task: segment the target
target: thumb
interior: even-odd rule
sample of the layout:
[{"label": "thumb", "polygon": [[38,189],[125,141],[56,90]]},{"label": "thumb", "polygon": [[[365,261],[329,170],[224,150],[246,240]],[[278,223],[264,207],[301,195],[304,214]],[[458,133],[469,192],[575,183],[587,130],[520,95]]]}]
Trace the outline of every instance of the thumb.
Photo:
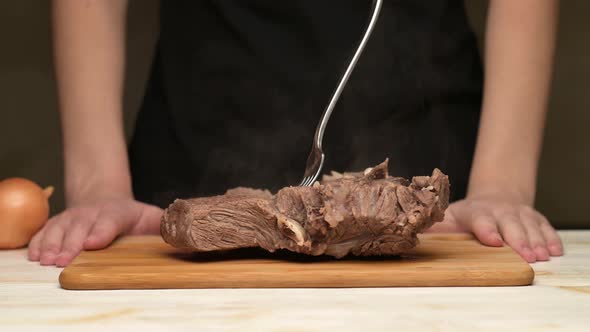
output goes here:
[{"label": "thumb", "polygon": [[163,209],[152,205],[145,204],[144,203],[139,217],[133,228],[129,232],[129,234],[160,234],[160,224],[163,213]]},{"label": "thumb", "polygon": [[122,231],[122,225],[113,219],[99,218],[94,225],[84,243],[84,250],[93,250],[102,249],[106,247],[113,242],[113,241]]},{"label": "thumb", "polygon": [[470,224],[471,232],[476,236],[479,241],[485,245],[492,246],[496,247],[503,246],[503,241],[500,235],[497,224],[495,218],[491,215],[481,215],[474,218],[474,219]]},{"label": "thumb", "polygon": [[454,219],[459,227],[464,231],[473,233],[473,234],[482,244],[490,246],[502,246],[503,244],[502,238],[499,233],[496,220],[491,214],[483,212],[480,208],[476,207],[468,201],[463,200],[450,205],[448,210],[450,217]]},{"label": "thumb", "polygon": [[438,222],[428,229],[428,232],[441,233],[452,233],[465,232],[466,230],[460,225],[455,216],[453,212],[453,204],[444,212],[444,219],[442,222]]}]

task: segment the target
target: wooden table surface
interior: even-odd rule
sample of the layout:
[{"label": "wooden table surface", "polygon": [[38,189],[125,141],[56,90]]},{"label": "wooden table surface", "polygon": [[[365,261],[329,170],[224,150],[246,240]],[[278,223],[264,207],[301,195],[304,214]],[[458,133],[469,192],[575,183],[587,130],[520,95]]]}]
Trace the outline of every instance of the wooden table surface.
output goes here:
[{"label": "wooden table surface", "polygon": [[532,264],[536,274],[534,286],[516,287],[444,288],[376,288],[354,289],[225,289],[179,290],[79,291],[60,290],[57,279],[61,269],[53,267],[42,267],[26,260],[26,250],[0,251],[0,330],[5,331],[142,331],[249,331],[388,331],[588,331],[590,324],[590,231],[561,231],[567,255],[544,262]]}]

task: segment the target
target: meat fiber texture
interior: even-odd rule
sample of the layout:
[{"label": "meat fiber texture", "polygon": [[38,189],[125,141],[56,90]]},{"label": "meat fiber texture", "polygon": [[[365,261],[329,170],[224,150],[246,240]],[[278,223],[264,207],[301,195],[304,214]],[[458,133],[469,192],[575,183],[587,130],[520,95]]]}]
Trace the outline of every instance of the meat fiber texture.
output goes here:
[{"label": "meat fiber texture", "polygon": [[229,189],[224,195],[190,199],[177,199],[166,209],[161,222],[161,234],[164,240],[173,246],[198,252],[216,251],[252,247],[260,247],[272,253],[279,248],[310,255],[329,255],[340,258],[350,254],[358,256],[385,255],[398,255],[418,245],[417,234],[443,219],[449,198],[449,181],[447,176],[436,168],[430,176],[417,176],[410,180],[388,176],[388,160],[380,164],[357,173],[332,173],[310,187],[285,187],[273,195],[269,191],[246,188]]}]

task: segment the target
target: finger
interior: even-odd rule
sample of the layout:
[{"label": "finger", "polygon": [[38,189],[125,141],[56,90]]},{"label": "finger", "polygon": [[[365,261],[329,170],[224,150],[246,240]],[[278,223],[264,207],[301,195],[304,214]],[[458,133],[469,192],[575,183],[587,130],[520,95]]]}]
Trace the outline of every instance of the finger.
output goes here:
[{"label": "finger", "polygon": [[425,230],[425,232],[430,233],[457,233],[464,232],[457,224],[451,221],[443,220],[445,221],[435,223],[434,225],[429,228]]},{"label": "finger", "polygon": [[499,229],[506,243],[516,251],[525,260],[530,263],[535,262],[536,258],[535,253],[531,250],[525,228],[520,223],[519,218],[514,215],[509,214],[497,217]]},{"label": "finger", "polygon": [[137,220],[134,227],[129,230],[129,234],[149,234],[160,235],[160,221],[163,214],[163,209],[158,207],[149,205],[145,205],[142,209]]},{"label": "finger", "polygon": [[31,261],[39,261],[40,259],[40,255],[41,241],[44,235],[47,226],[45,226],[35,234],[29,243],[28,248],[28,259]]},{"label": "finger", "polygon": [[97,221],[92,228],[89,234],[87,239],[83,242],[83,248],[87,250],[95,250],[104,248],[110,244],[121,232],[121,225],[112,218],[108,218],[101,217]]},{"label": "finger", "polygon": [[83,244],[87,237],[93,223],[86,220],[82,220],[78,219],[71,223],[71,229],[67,233],[64,238],[63,245],[61,251],[57,257],[55,262],[56,266],[62,267],[67,265],[81,252],[83,248]]},{"label": "finger", "polygon": [[67,217],[62,217],[53,222],[50,226],[49,224],[41,242],[40,261],[41,265],[54,265],[57,254],[61,251],[62,244],[64,237],[64,233],[70,221]]},{"label": "finger", "polygon": [[459,201],[451,204],[444,213],[444,218],[442,222],[438,222],[425,231],[431,233],[449,233],[468,232],[470,228],[464,226],[469,223],[462,222],[463,220],[459,219],[459,216],[463,216],[470,213],[465,213],[464,210],[466,210],[464,201]]},{"label": "finger", "polygon": [[547,247],[551,256],[559,256],[563,255],[563,245],[561,240],[555,229],[551,225],[549,221],[542,215],[538,213],[538,220],[540,227],[542,233],[546,241]]},{"label": "finger", "polygon": [[537,261],[547,261],[549,258],[549,252],[547,251],[545,239],[540,229],[540,226],[536,219],[533,218],[529,215],[523,215],[521,212],[521,221],[526,231],[528,237],[529,243],[532,249],[535,254]]},{"label": "finger", "polygon": [[433,233],[453,233],[464,232],[458,224],[457,221],[452,212],[452,209],[448,209],[445,212],[444,218],[442,222],[438,222],[434,223],[431,227],[426,230],[426,232]]},{"label": "finger", "polygon": [[476,217],[471,224],[471,230],[478,240],[485,245],[499,247],[503,245],[502,237],[500,236],[497,225],[493,216],[489,215],[481,215]]}]

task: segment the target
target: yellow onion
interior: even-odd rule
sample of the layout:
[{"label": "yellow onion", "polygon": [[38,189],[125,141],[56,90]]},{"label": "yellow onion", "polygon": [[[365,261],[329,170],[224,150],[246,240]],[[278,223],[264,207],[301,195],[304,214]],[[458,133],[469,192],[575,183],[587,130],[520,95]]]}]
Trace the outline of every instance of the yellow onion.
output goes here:
[{"label": "yellow onion", "polygon": [[11,249],[23,247],[28,244],[32,237],[47,221],[49,214],[49,206],[48,199],[51,195],[53,191],[53,187],[48,187],[43,189],[32,181],[21,178],[10,178],[0,181],[0,249]]}]

